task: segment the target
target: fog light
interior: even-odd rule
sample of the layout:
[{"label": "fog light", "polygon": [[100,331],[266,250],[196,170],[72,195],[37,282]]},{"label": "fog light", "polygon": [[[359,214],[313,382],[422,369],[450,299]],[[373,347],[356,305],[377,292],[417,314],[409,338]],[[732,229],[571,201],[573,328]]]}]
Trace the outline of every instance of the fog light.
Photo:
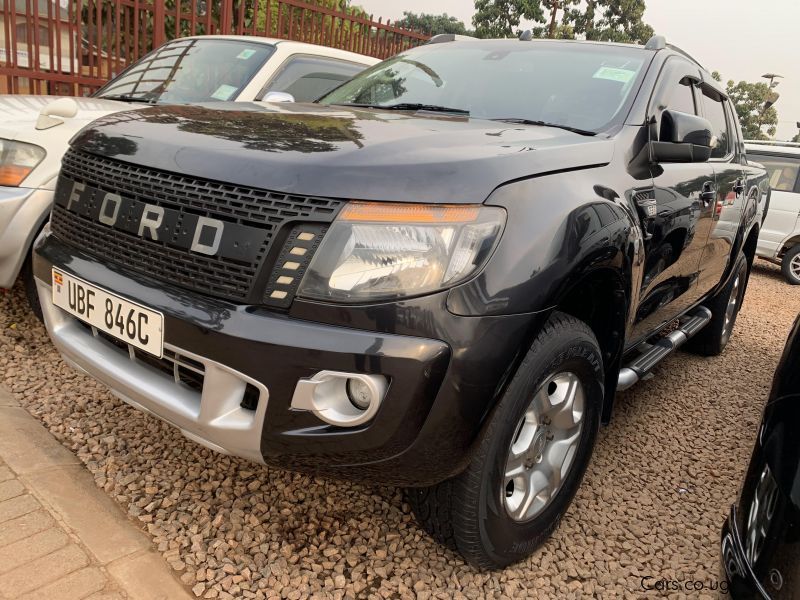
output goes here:
[{"label": "fog light", "polygon": [[307,410],[312,412],[319,418],[329,424],[342,427],[354,427],[367,422],[374,417],[385,397],[389,382],[385,376],[329,371],[321,371],[309,379],[299,379],[290,405],[293,410]]},{"label": "fog light", "polygon": [[361,410],[366,410],[369,406],[372,400],[373,393],[369,386],[364,380],[351,378],[347,380],[346,389],[349,401],[356,407]]}]

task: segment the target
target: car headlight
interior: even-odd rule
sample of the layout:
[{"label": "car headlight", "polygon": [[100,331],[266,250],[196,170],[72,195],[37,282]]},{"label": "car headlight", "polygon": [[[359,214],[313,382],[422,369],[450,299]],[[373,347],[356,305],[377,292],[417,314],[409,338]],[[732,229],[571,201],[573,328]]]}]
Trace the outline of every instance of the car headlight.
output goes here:
[{"label": "car headlight", "polygon": [[36,145],[4,139],[0,138],[0,185],[14,187],[19,186],[22,182],[44,158],[46,154],[44,149]]},{"label": "car headlight", "polygon": [[454,286],[476,273],[488,259],[505,224],[506,214],[503,208],[475,205],[444,205],[367,202],[350,202],[340,213],[326,234],[301,283],[298,295],[308,298],[353,303],[419,295]]}]

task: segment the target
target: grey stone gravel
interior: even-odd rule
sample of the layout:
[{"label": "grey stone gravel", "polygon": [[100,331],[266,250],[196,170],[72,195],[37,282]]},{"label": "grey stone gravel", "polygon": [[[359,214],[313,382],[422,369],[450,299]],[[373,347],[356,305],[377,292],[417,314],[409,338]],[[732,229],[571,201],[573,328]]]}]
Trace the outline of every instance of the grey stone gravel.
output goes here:
[{"label": "grey stone gravel", "polygon": [[431,598],[643,596],[642,577],[711,582],[718,577],[718,530],[730,504],[735,498],[773,373],[792,320],[800,310],[800,288],[787,285],[773,266],[758,262],[732,342],[722,357],[707,359],[679,353],[659,368],[656,377],[619,396],[612,425],[603,429],[583,487],[553,538],[528,561],[498,573],[479,573],[464,564],[457,555],[436,545],[416,525],[398,489],[331,481],[286,472],[215,454],[183,438],[176,430],[121,403],[101,385],[67,367],[50,344],[44,330],[27,309],[20,286],[0,296],[0,379],[29,411],[82,460],[98,484],[150,533],[154,544],[190,590],[199,598],[404,597]]}]

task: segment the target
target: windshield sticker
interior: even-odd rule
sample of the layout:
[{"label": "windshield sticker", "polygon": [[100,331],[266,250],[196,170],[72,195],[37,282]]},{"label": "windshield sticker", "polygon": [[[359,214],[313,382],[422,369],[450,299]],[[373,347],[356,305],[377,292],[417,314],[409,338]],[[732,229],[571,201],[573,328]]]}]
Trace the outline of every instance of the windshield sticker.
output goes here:
[{"label": "windshield sticker", "polygon": [[597,70],[593,76],[593,78],[615,81],[622,83],[629,83],[636,76],[636,71],[619,68],[607,67],[602,67]]},{"label": "windshield sticker", "polygon": [[243,49],[236,57],[236,58],[242,60],[246,60],[250,58],[255,54],[256,54],[256,51],[252,49]]},{"label": "windshield sticker", "polygon": [[232,95],[236,92],[237,88],[233,86],[222,84],[224,85],[219,86],[215,92],[210,97],[223,101],[229,100]]}]

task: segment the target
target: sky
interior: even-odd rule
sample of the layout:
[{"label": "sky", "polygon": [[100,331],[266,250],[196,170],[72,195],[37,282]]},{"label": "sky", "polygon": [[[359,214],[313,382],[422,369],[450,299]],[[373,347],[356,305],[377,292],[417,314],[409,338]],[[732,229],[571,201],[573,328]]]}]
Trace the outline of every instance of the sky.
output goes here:
[{"label": "sky", "polygon": [[[665,35],[668,42],[681,47],[710,71],[718,70],[724,79],[758,81],[761,75],[770,72],[785,76],[776,89],[781,95],[776,105],[780,119],[776,139],[791,139],[798,131],[796,122],[800,120],[800,69],[797,64],[800,53],[800,0],[763,0],[756,2],[749,0],[646,0],[645,21],[651,25],[658,34]],[[470,26],[474,8],[474,0],[355,0],[354,4],[362,6],[376,18],[381,17],[394,20],[401,17],[404,10],[437,14],[444,13],[455,16]]]}]

